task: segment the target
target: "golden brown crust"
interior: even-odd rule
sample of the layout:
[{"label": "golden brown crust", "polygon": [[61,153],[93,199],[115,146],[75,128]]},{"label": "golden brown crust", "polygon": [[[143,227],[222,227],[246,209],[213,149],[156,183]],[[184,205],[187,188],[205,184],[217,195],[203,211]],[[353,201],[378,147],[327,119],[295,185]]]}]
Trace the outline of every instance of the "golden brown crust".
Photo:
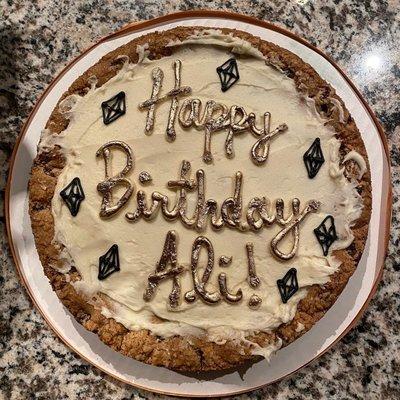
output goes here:
[{"label": "golden brown crust", "polygon": [[[178,336],[164,339],[155,336],[148,331],[130,331],[111,318],[106,318],[81,295],[75,291],[71,283],[81,278],[74,268],[66,275],[51,267],[59,264],[59,247],[52,243],[54,232],[54,223],[51,211],[51,203],[58,176],[65,162],[55,148],[49,152],[41,152],[35,159],[29,184],[31,222],[37,248],[45,273],[57,295],[78,321],[87,329],[97,334],[102,341],[118,352],[144,362],[177,370],[192,371],[222,370],[237,366],[254,357],[248,347],[240,347],[230,342],[220,345],[199,338]],[[335,256],[343,262],[337,273],[331,276],[330,282],[322,286],[315,285],[309,289],[307,296],[300,302],[293,321],[279,327],[274,333],[260,333],[249,339],[262,346],[282,339],[284,346],[293,341],[311,328],[334,303],[354,271],[362,254],[366,241],[371,210],[371,186],[369,166],[357,187],[364,203],[363,214],[352,229],[355,239],[347,249],[335,251]],[[341,141],[341,157],[354,149],[368,161],[363,141],[354,121],[333,88],[318,75],[312,67],[287,50],[244,32],[227,29],[220,29],[224,34],[232,34],[249,42],[263,53],[269,63],[293,79],[297,89],[314,100],[318,110],[329,118],[328,124],[334,128]],[[76,80],[59,101],[72,94],[84,95],[89,87],[88,79],[93,76],[97,77],[97,87],[101,86],[120,70],[122,63],[118,56],[128,56],[131,63],[138,63],[137,46],[148,44],[151,58],[157,59],[170,54],[173,50],[165,46],[171,41],[182,40],[199,30],[207,28],[195,27],[191,28],[179,27],[166,32],[156,32],[140,37],[109,53]],[[67,127],[68,121],[59,111],[56,105],[46,126],[52,133],[59,133]],[[357,168],[349,161],[346,165],[346,174],[349,178],[357,176]],[[335,99],[340,102],[344,115],[340,116],[340,112],[331,99]],[[108,300],[99,295],[96,301],[100,303]],[[299,323],[305,326],[300,333],[296,329]]]}]

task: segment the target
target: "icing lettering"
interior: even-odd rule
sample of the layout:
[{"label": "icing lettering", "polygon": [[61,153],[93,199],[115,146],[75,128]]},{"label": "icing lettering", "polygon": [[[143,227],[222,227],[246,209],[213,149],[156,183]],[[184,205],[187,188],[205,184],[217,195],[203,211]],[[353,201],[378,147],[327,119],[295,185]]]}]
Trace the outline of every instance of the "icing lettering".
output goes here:
[{"label": "icing lettering", "polygon": [[[129,171],[133,168],[133,153],[130,147],[125,143],[121,141],[110,141],[99,148],[96,154],[97,158],[103,156],[105,167],[105,179],[97,185],[97,189],[103,196],[100,212],[100,217],[110,217],[125,205],[134,191],[134,187],[131,182],[127,179],[125,177]],[[112,177],[109,176],[110,161],[110,150],[113,148],[118,148],[126,153],[127,159],[126,164],[122,171],[116,175]],[[113,197],[113,189],[117,186],[122,186],[126,187],[126,191],[116,203],[112,205]]]},{"label": "icing lettering", "polygon": [[155,107],[160,103],[170,98],[171,102],[166,131],[166,136],[168,141],[174,141],[176,137],[175,128],[174,126],[179,103],[178,98],[180,96],[186,95],[191,93],[191,88],[188,86],[181,87],[181,75],[182,63],[180,60],[176,60],[173,65],[175,82],[174,88],[168,92],[163,96],[160,97],[160,93],[164,76],[163,71],[158,67],[152,70],[152,76],[153,85],[150,99],[147,100],[139,104],[139,109],[143,110],[147,108],[147,113],[145,131],[146,134],[151,134],[154,128],[155,114]]},{"label": "icing lettering", "polygon": [[[167,279],[172,279],[173,285],[169,298],[169,303],[172,309],[179,306],[180,300],[181,288],[179,279],[179,275],[183,272],[183,267],[177,265],[177,235],[175,231],[168,231],[161,256],[156,266],[155,272],[148,277],[148,284],[143,296],[143,299],[147,302],[153,298],[156,290],[160,282]],[[171,268],[167,269],[167,264],[171,263]]]},{"label": "icing lettering", "polygon": [[[185,294],[185,300],[190,303],[195,301],[198,295],[205,303],[212,304],[218,303],[221,299],[220,293],[207,291],[205,287],[211,275],[214,265],[214,250],[210,240],[203,236],[199,236],[193,243],[191,261],[191,269],[194,289]],[[200,280],[199,278],[197,270],[201,248],[204,248],[207,252],[207,265]]]},{"label": "icing lettering", "polygon": [[[191,165],[187,160],[182,161],[178,179],[169,181],[167,186],[173,190],[178,190],[178,195],[174,205],[170,205],[170,200],[168,196],[158,192],[152,192],[149,205],[146,193],[140,189],[137,193],[137,207],[135,211],[126,213],[125,218],[130,222],[135,222],[142,218],[149,221],[154,218],[160,209],[165,219],[170,220],[180,219],[185,227],[202,232],[206,229],[208,220],[215,231],[225,227],[241,231],[258,230],[275,224],[283,227],[271,241],[271,251],[277,257],[283,260],[289,260],[294,257],[298,248],[300,237],[299,225],[309,213],[319,210],[319,203],[314,200],[309,201],[303,210],[300,209],[300,200],[296,198],[292,200],[292,213],[285,218],[284,213],[285,206],[283,199],[277,199],[275,203],[275,214],[269,200],[265,198],[254,197],[247,205],[243,206],[242,196],[243,174],[239,171],[235,173],[233,195],[225,199],[219,208],[217,201],[205,197],[205,174],[203,170],[196,171],[196,179],[190,179],[190,173]],[[187,216],[187,193],[196,190],[197,194],[196,208],[192,216]],[[285,253],[278,248],[279,243],[291,232],[293,244],[291,250]],[[251,261],[252,253],[251,245],[248,249],[249,265],[255,264]],[[248,271],[252,271],[256,268],[251,267]]]},{"label": "icing lettering", "polygon": [[181,86],[181,74],[182,64],[180,60],[176,60],[173,65],[174,69],[174,88],[160,98],[160,93],[164,76],[163,71],[158,67],[152,70],[152,91],[150,99],[139,104],[139,109],[147,111],[145,130],[145,134],[151,134],[154,128],[155,114],[156,105],[168,99],[171,101],[166,130],[166,137],[168,141],[174,141],[176,137],[175,124],[176,116],[182,128],[194,127],[199,130],[204,130],[203,161],[208,164],[212,163],[213,159],[211,148],[211,138],[213,133],[223,130],[228,130],[225,142],[225,153],[228,158],[234,157],[234,136],[247,131],[252,133],[257,139],[250,151],[250,155],[254,163],[261,165],[267,161],[271,140],[276,136],[288,130],[287,124],[281,124],[271,132],[271,116],[269,112],[264,113],[262,129],[256,126],[256,117],[254,113],[247,113],[243,106],[237,105],[228,106],[209,99],[202,110],[202,100],[194,98],[185,99],[179,110],[179,97],[190,94],[193,90],[188,86]]}]

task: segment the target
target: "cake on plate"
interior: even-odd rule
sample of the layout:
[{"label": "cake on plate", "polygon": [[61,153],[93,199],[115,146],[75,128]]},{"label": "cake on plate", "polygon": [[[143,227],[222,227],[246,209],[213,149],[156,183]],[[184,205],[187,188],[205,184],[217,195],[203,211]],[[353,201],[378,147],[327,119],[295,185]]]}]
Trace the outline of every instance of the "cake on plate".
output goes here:
[{"label": "cake on plate", "polygon": [[74,82],[55,107],[42,134],[29,183],[29,210],[38,253],[45,273],[61,302],[85,328],[97,334],[105,344],[125,355],[146,363],[183,371],[205,371],[235,368],[247,361],[262,357],[269,359],[272,353],[303,335],[327,312],[344,288],[356,268],[366,243],[371,207],[371,178],[366,151],[358,127],[334,89],[295,54],[250,34],[235,30],[180,26],[171,30],[143,35],[107,54]]}]

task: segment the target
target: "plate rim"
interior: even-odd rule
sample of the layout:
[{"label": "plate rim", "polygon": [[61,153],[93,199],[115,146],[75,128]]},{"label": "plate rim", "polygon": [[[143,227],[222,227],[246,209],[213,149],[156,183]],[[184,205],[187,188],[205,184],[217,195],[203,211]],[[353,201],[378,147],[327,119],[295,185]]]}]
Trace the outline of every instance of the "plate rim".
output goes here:
[{"label": "plate rim", "polygon": [[183,397],[214,397],[214,395],[176,393],[134,383],[106,370],[95,361],[88,358],[70,344],[67,338],[55,327],[51,323],[37,301],[21,270],[21,263],[13,239],[11,230],[10,213],[11,187],[16,157],[21,143],[30,124],[44,100],[56,84],[67,72],[70,68],[88,53],[99,45],[115,38],[124,36],[132,32],[150,28],[168,22],[198,18],[215,18],[243,22],[280,33],[302,44],[321,56],[335,68],[354,92],[370,117],[378,132],[385,155],[384,162],[387,168],[388,178],[386,196],[382,197],[382,204],[386,204],[386,212],[382,218],[384,222],[380,228],[379,237],[384,236],[381,249],[383,249],[377,256],[377,265],[379,269],[370,292],[367,298],[356,315],[346,328],[329,346],[306,363],[290,373],[268,383],[219,395],[223,397],[237,394],[241,394],[264,387],[291,376],[327,352],[355,326],[367,308],[378,287],[381,280],[390,236],[392,205],[392,187],[390,178],[391,174],[390,160],[388,143],[383,129],[374,113],[355,85],[345,73],[332,58],[304,39],[286,29],[273,24],[247,15],[225,11],[215,10],[190,10],[177,12],[147,20],[129,23],[118,30],[102,38],[84,50],[76,57],[71,60],[53,79],[36,101],[34,106],[25,122],[17,139],[10,159],[5,194],[4,212],[6,224],[6,234],[17,274],[30,299],[50,328],[65,345],[87,362],[117,380],[133,387],[164,395]]}]

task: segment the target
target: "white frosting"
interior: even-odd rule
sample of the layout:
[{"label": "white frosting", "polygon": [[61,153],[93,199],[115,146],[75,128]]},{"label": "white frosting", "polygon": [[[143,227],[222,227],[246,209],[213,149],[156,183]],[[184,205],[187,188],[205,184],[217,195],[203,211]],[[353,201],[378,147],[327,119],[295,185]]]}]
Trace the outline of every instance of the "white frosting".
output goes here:
[{"label": "white frosting", "polygon": [[357,163],[357,164],[359,168],[359,172],[358,179],[361,179],[364,174],[367,171],[367,167],[366,162],[362,156],[357,152],[353,150],[346,154],[346,155],[343,160],[343,164],[344,163],[351,160]]},{"label": "white frosting", "polygon": [[[66,165],[59,177],[55,193],[59,193],[75,176],[80,177],[86,197],[77,216],[73,218],[58,194],[54,196],[52,207],[55,223],[55,239],[66,246],[83,280],[74,284],[79,291],[91,296],[98,291],[108,296],[111,306],[101,310],[103,314],[114,319],[130,329],[148,329],[160,336],[207,334],[208,339],[220,343],[233,339],[245,344],[246,335],[260,331],[269,331],[293,319],[299,301],[304,298],[310,285],[326,283],[340,265],[332,256],[324,257],[312,230],[329,214],[333,214],[339,239],[331,248],[345,248],[353,239],[350,228],[361,212],[361,200],[354,187],[344,176],[339,164],[338,151],[340,144],[329,127],[323,125],[314,108],[298,94],[292,80],[265,64],[257,52],[244,42],[215,33],[201,42],[194,36],[183,46],[176,46],[173,56],[150,62],[146,57],[146,48],[137,49],[143,60],[135,67],[126,62],[120,73],[98,89],[93,86],[85,96],[66,100],[62,107],[70,119],[69,127],[56,138],[44,137],[42,143],[48,148],[49,142],[59,144],[66,157]],[[279,230],[275,224],[258,232],[242,232],[225,228],[217,232],[208,227],[202,234],[208,237],[214,246],[216,262],[208,286],[208,290],[218,290],[217,277],[220,272],[227,272],[229,291],[234,292],[241,287],[244,301],[234,305],[224,302],[211,306],[199,301],[188,305],[183,300],[179,309],[171,310],[167,301],[172,285],[171,279],[161,283],[153,300],[147,303],[142,299],[148,275],[153,272],[160,257],[167,231],[173,229],[179,234],[178,263],[187,269],[181,280],[183,293],[192,288],[189,266],[192,243],[199,234],[184,227],[180,221],[167,222],[161,214],[151,221],[126,222],[124,212],[136,210],[136,197],[132,196],[126,207],[110,219],[104,220],[99,217],[101,198],[95,187],[104,179],[104,161],[95,157],[97,149],[109,140],[120,140],[129,144],[134,153],[134,170],[127,176],[137,189],[143,189],[149,195],[156,190],[174,199],[176,194],[167,188],[167,181],[178,178],[178,172],[182,159],[192,163],[192,174],[201,167],[206,173],[206,198],[213,198],[220,204],[232,194],[235,171],[243,171],[243,203],[247,204],[252,197],[265,196],[272,201],[282,197],[287,205],[295,197],[301,199],[302,209],[308,200],[314,199],[321,202],[321,210],[308,216],[300,225],[300,247],[295,258],[287,262],[278,261],[270,254],[269,243]],[[225,130],[212,135],[213,164],[208,165],[201,161],[204,133],[191,128],[184,130],[176,123],[177,139],[172,143],[166,142],[165,133],[169,109],[169,101],[157,106],[154,131],[149,137],[144,134],[146,111],[138,110],[138,104],[150,97],[152,87],[151,72],[156,65],[164,71],[163,94],[174,87],[172,63],[176,59],[182,60],[182,85],[192,86],[192,97],[205,101],[212,99],[230,106],[236,104],[257,115],[258,126],[265,111],[271,112],[272,129],[285,122],[289,130],[272,140],[268,161],[260,167],[251,162],[249,154],[255,139],[248,131],[234,138],[235,157],[227,160],[224,152]],[[240,80],[228,91],[222,94],[216,68],[231,57],[231,48],[241,54],[251,55],[239,58]],[[326,161],[314,179],[308,179],[302,156],[316,137],[320,137]],[[121,91],[126,93],[126,114],[109,125],[103,125],[100,104]],[[102,281],[97,280],[98,260],[114,243],[118,243],[121,270]],[[296,267],[300,289],[286,304],[282,303],[276,283],[291,267]],[[247,285],[247,262],[245,244],[253,241],[256,269],[262,283],[256,290]],[[120,172],[126,157],[118,151],[113,154],[112,173]],[[262,298],[262,305],[256,310],[249,309],[247,301],[254,292]],[[144,188],[137,182],[140,171],[148,171],[154,180]],[[223,270],[217,265],[220,255],[233,256],[232,264]],[[255,348],[253,352],[268,357],[281,343],[263,348]],[[188,193],[189,210],[195,209],[196,194]],[[204,265],[205,254],[201,253],[199,265]],[[209,47],[205,43],[218,44]]]},{"label": "white frosting", "polygon": [[338,110],[339,116],[339,121],[343,123],[344,123],[345,118],[344,115],[344,111],[342,106],[340,102],[336,98],[330,97],[330,101],[334,104],[335,108]]},{"label": "white frosting", "polygon": [[[216,46],[228,49],[232,53],[250,56],[264,61],[264,56],[260,51],[245,40],[231,34],[223,34],[221,30],[215,29],[208,29],[197,32],[185,39],[184,44],[186,46],[191,44],[200,45]],[[182,42],[178,41],[171,41],[168,46],[173,47],[182,45]]]}]

